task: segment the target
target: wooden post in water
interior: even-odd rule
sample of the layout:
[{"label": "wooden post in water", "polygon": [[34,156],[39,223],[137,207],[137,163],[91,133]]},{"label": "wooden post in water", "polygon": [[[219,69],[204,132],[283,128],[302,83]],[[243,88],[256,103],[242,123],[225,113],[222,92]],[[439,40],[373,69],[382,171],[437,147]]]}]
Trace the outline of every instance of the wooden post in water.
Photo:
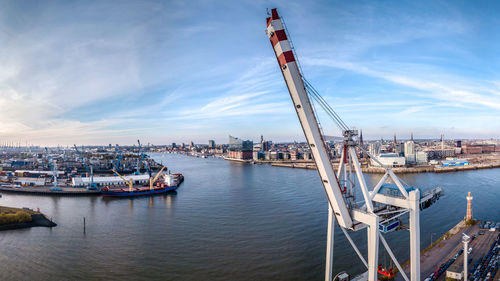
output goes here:
[{"label": "wooden post in water", "polygon": [[86,229],[86,220],[84,216],[83,221],[83,231],[85,235]]}]

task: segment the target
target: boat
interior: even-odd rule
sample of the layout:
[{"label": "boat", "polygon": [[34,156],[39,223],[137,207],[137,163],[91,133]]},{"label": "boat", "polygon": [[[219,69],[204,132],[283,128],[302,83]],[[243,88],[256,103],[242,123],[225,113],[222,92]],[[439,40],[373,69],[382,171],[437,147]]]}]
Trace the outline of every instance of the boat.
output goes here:
[{"label": "boat", "polygon": [[[128,185],[128,188],[114,188],[110,186],[107,186],[100,190],[103,196],[112,197],[131,197],[153,195],[164,193],[176,190],[183,181],[184,179],[183,175],[179,173],[166,173],[162,174],[163,167],[157,174],[154,179],[150,177],[150,182],[149,186],[133,186],[133,181],[122,178]],[[117,173],[120,177],[122,176]]]}]

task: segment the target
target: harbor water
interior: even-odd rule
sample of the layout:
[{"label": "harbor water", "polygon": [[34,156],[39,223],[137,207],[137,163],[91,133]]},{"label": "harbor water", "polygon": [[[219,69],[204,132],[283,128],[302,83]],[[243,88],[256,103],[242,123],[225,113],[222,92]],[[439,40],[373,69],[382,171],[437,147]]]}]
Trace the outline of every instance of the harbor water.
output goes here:
[{"label": "harbor water", "polygon": [[[54,228],[35,228],[0,232],[0,280],[322,280],[324,273],[327,215],[327,202],[316,171],[237,163],[211,158],[204,159],[172,154],[152,154],[152,157],[174,171],[184,173],[185,181],[175,193],[132,199],[111,199],[98,196],[86,197],[50,197],[4,193],[0,203],[5,206],[38,208],[59,225]],[[473,217],[500,222],[500,168],[453,173],[400,175],[406,183],[426,190],[441,185],[445,194],[436,204],[421,212],[421,244],[423,249],[430,243],[431,233],[435,240],[465,216],[467,191],[471,191],[473,196]],[[355,274],[363,272],[363,266],[337,226],[334,253],[334,271],[344,270]],[[402,230],[384,236],[402,263],[409,257],[409,232]],[[362,252],[366,252],[366,230],[352,234]],[[373,186],[382,175],[366,175],[367,182]],[[381,251],[380,262],[389,264],[389,256]]]}]

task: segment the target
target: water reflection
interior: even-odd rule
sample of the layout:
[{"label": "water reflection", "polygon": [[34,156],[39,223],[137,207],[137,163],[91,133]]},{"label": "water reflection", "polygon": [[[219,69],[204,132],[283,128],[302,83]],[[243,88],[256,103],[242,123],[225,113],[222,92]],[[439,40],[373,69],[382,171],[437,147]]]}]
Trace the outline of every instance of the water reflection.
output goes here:
[{"label": "water reflection", "polygon": [[[186,180],[177,191],[148,197],[126,198],[84,197],[51,197],[5,194],[0,203],[7,206],[37,208],[56,220],[58,226],[51,229],[43,227],[0,233],[0,280],[127,280],[132,279],[155,280],[318,280],[323,278],[325,254],[327,203],[317,171],[231,163],[218,159],[203,159],[174,155],[154,154],[155,159],[167,164],[174,171],[184,173]],[[490,210],[497,210],[500,196],[500,169],[447,174],[420,174],[398,175],[411,185],[426,189],[440,184],[449,195],[421,213],[421,244],[423,248],[430,243],[431,233],[442,234],[465,215],[466,192],[470,190],[474,195],[474,216],[500,221],[500,214]],[[340,229],[336,227],[334,269],[357,273],[365,269]],[[384,235],[400,261],[408,259],[408,232],[402,231]],[[361,252],[366,253],[366,230],[351,234]],[[372,188],[383,175],[366,175],[367,182]],[[83,235],[83,217],[86,217],[86,229]]]}]

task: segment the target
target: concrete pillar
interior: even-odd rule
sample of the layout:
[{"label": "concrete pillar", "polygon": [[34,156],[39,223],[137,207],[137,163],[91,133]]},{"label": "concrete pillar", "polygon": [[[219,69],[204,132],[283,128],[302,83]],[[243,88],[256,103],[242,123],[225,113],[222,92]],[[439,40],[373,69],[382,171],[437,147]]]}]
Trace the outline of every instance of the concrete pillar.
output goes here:
[{"label": "concrete pillar", "polygon": [[377,215],[372,215],[373,220],[367,227],[367,231],[368,253],[368,281],[377,281],[378,279],[377,267],[378,267],[379,232],[379,219]]},{"label": "concrete pillar", "polygon": [[334,240],[335,218],[333,214],[333,210],[329,204],[328,213],[328,222],[327,239],[326,260],[325,277],[325,281],[332,281],[333,275],[333,258]]},{"label": "concrete pillar", "polygon": [[409,193],[410,207],[410,216],[409,220],[410,228],[410,277],[411,281],[420,281],[420,227],[419,214],[420,210],[419,206],[420,200],[420,192],[418,189],[412,191]]}]

